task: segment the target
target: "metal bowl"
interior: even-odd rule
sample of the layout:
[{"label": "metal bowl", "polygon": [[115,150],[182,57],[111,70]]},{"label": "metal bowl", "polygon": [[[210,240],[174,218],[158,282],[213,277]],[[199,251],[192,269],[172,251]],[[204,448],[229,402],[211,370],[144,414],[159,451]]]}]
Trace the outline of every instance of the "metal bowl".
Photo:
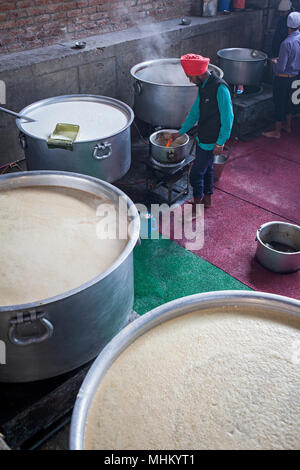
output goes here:
[{"label": "metal bowl", "polygon": [[190,140],[188,135],[184,134],[179,140],[175,147],[173,143],[170,147],[166,147],[170,134],[174,134],[179,131],[172,129],[164,129],[158,131],[154,133],[150,136],[151,154],[152,158],[162,164],[176,164],[181,162],[185,159],[186,155],[187,146]]},{"label": "metal bowl", "polygon": [[86,42],[84,41],[76,41],[74,46],[73,47],[73,48],[78,49],[82,49],[86,47]]},{"label": "metal bowl", "polygon": [[[274,272],[281,273],[289,273],[297,271],[300,269],[300,226],[284,222],[274,221],[262,225],[257,231],[256,238],[258,244],[256,252],[256,259],[266,268]],[[291,252],[281,251],[286,248],[290,248]]]}]

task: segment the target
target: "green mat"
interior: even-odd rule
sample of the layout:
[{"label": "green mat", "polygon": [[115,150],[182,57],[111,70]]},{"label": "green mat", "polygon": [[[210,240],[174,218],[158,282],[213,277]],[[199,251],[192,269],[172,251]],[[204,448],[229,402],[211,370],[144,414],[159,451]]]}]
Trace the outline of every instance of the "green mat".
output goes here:
[{"label": "green mat", "polygon": [[252,290],[221,270],[198,256],[186,250],[174,242],[168,239],[150,240],[144,238],[140,247],[137,247],[134,252],[135,272],[135,301],[134,308],[137,313],[141,315],[158,306],[170,301],[185,296],[205,292],[223,290]]}]

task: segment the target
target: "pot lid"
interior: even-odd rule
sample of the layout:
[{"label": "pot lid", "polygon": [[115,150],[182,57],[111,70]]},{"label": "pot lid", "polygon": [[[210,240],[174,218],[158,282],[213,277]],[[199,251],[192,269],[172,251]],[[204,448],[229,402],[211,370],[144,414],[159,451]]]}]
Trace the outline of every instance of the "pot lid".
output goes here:
[{"label": "pot lid", "polygon": [[18,127],[26,134],[36,138],[47,140],[55,128],[58,123],[71,124],[79,125],[79,132],[75,142],[91,141],[109,137],[119,133],[132,123],[133,113],[127,105],[111,98],[105,97],[94,97],[90,95],[71,95],[53,98],[35,103],[25,109],[21,112],[36,120],[36,122],[25,122],[25,120],[17,120]]}]

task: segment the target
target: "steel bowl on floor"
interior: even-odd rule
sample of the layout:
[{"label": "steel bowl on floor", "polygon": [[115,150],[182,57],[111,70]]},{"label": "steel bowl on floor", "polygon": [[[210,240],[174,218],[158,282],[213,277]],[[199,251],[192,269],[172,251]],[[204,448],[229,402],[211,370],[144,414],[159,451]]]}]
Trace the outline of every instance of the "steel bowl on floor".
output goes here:
[{"label": "steel bowl on floor", "polygon": [[256,239],[258,243],[256,253],[256,258],[260,264],[271,271],[279,273],[291,273],[300,270],[300,226],[293,224],[278,221],[274,221],[262,225],[258,230],[256,235]]}]

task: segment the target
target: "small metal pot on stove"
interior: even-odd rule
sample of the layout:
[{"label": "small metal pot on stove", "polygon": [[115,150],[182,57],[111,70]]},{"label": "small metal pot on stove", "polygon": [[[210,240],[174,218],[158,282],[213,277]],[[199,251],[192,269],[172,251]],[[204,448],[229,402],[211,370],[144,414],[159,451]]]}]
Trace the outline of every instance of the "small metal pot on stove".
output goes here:
[{"label": "small metal pot on stove", "polygon": [[189,142],[189,136],[185,134],[177,139],[167,148],[167,144],[171,134],[179,133],[178,131],[173,129],[164,129],[153,133],[150,137],[151,155],[153,159],[161,163],[168,164],[174,164],[182,162],[186,158],[187,146]]}]

